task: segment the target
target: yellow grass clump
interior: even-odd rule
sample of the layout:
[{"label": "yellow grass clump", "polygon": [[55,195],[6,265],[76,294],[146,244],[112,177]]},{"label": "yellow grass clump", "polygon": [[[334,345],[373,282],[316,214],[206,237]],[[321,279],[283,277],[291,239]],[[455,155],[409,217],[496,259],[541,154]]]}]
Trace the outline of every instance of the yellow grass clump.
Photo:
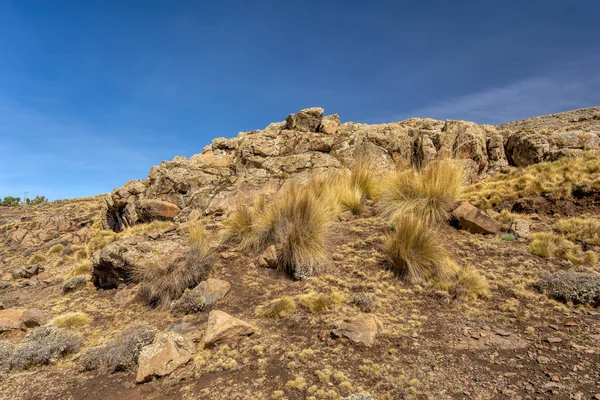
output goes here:
[{"label": "yellow grass clump", "polygon": [[400,214],[411,213],[424,220],[433,223],[444,222],[449,219],[449,207],[460,198],[466,185],[466,176],[463,164],[455,160],[440,160],[429,164],[422,170],[418,171],[411,169],[398,172],[391,174],[382,185],[381,192],[378,197],[378,209],[383,216],[393,220]]},{"label": "yellow grass clump", "polygon": [[342,301],[344,301],[345,297],[342,293],[335,291],[330,292],[332,293],[318,293],[313,291],[306,294],[299,296],[298,299],[301,305],[307,309],[312,313],[321,313],[335,309]]},{"label": "yellow grass clump", "polygon": [[88,314],[81,312],[71,312],[56,317],[51,320],[52,324],[59,328],[72,329],[80,328],[89,324],[91,320],[90,316]]},{"label": "yellow grass clump", "polygon": [[64,247],[62,244],[56,244],[49,249],[47,253],[49,255],[57,254],[63,251]]},{"label": "yellow grass clump", "polygon": [[72,268],[71,272],[67,275],[67,279],[76,276],[88,274],[90,271],[90,267],[91,263],[88,259],[88,261],[84,261],[77,264]]},{"label": "yellow grass clump", "polygon": [[258,317],[269,318],[281,318],[286,317],[293,314],[296,310],[296,303],[292,297],[287,296],[277,299],[271,301],[265,305],[256,307],[255,313]]}]

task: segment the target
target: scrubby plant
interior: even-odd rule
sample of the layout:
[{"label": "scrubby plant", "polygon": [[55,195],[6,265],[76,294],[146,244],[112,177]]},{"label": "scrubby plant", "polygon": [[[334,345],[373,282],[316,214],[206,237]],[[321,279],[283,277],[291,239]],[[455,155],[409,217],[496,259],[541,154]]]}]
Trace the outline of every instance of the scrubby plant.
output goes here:
[{"label": "scrubby plant", "polygon": [[28,265],[31,265],[45,262],[48,259],[42,255],[35,253],[32,257],[31,256],[27,262]]},{"label": "scrubby plant", "polygon": [[13,351],[9,362],[11,369],[24,369],[36,365],[44,365],[54,363],[67,354],[75,352],[81,347],[82,341],[81,337],[73,332],[50,325],[40,327],[36,328],[29,332],[24,338],[21,345]]},{"label": "scrubby plant", "polygon": [[19,204],[21,200],[19,197],[6,196],[5,198],[0,200],[0,206],[14,207],[15,206],[19,205]]},{"label": "scrubby plant", "polygon": [[116,337],[108,342],[105,346],[92,347],[84,352],[81,357],[81,364],[85,370],[105,369],[109,372],[126,371],[131,370],[136,367],[139,355],[143,347],[152,343],[157,332],[157,329],[146,324],[138,324],[127,328]]},{"label": "scrubby plant", "polygon": [[474,299],[475,298],[486,298],[490,295],[488,283],[484,276],[479,273],[474,267],[457,267],[454,279],[455,279],[452,290],[451,290],[456,297],[461,297]]},{"label": "scrubby plant", "polygon": [[176,316],[181,315],[192,314],[200,312],[204,309],[206,301],[204,296],[201,292],[188,289],[186,289],[179,299],[173,302],[171,309],[172,314]]},{"label": "scrubby plant", "polygon": [[48,250],[47,254],[50,255],[61,253],[65,247],[60,243],[53,246]]},{"label": "scrubby plant", "polygon": [[77,275],[67,280],[63,283],[62,288],[63,293],[68,293],[76,291],[85,287],[87,282],[87,280],[86,276],[82,275]]},{"label": "scrubby plant", "polygon": [[425,220],[412,214],[401,214],[394,221],[393,231],[388,236],[385,242],[385,250],[391,269],[400,277],[410,282],[417,282],[429,279],[444,279],[450,276],[454,269],[449,260],[447,252],[441,243],[435,228],[431,227]]},{"label": "scrubby plant", "polygon": [[517,239],[517,236],[515,234],[511,233],[507,233],[502,236],[502,238],[503,240],[508,241],[513,241]]},{"label": "scrubby plant", "polygon": [[345,297],[342,293],[335,291],[330,292],[332,293],[318,293],[313,291],[298,297],[300,304],[307,309],[312,313],[321,313],[332,310],[339,304],[343,301]]},{"label": "scrubby plant", "polygon": [[0,340],[0,372],[4,372],[10,368],[10,360],[14,350],[14,345],[6,340]]},{"label": "scrubby plant", "polygon": [[375,307],[376,299],[375,295],[370,293],[357,293],[352,299],[352,303],[363,312],[369,313],[373,311]]},{"label": "scrubby plant", "polygon": [[72,329],[79,328],[87,325],[90,323],[91,319],[89,315],[85,313],[81,312],[71,312],[53,318],[51,322],[55,326],[59,328]]},{"label": "scrubby plant", "polygon": [[310,185],[301,185],[292,183],[271,198],[267,198],[263,196],[258,197],[251,206],[245,209],[241,206],[232,213],[225,225],[225,240],[240,246],[244,252],[259,252],[271,245],[275,245],[277,249],[279,267],[295,279],[302,279],[316,272],[324,261],[326,257],[325,247],[327,230],[332,218],[332,206],[323,193],[319,194],[312,191]]},{"label": "scrubby plant", "polygon": [[185,289],[194,287],[208,276],[214,256],[214,250],[212,246],[212,236],[205,231],[199,224],[193,238],[191,237],[186,263],[176,263],[165,268],[155,264],[135,266],[132,272],[134,280],[141,283],[140,293],[150,304],[162,307],[167,307],[182,295]]},{"label": "scrubby plant", "polygon": [[429,164],[422,170],[418,171],[411,169],[398,172],[391,174],[382,185],[381,192],[378,197],[378,209],[383,216],[393,220],[400,214],[412,213],[428,222],[443,222],[448,220],[450,216],[449,211],[453,203],[459,199],[466,185],[466,176],[464,166],[461,162],[453,160],[440,160]]},{"label": "scrubby plant", "polygon": [[286,296],[281,298],[273,300],[264,305],[258,306],[255,311],[255,313],[258,317],[269,318],[281,318],[286,317],[292,314],[296,311],[296,304],[293,298],[288,296]]}]

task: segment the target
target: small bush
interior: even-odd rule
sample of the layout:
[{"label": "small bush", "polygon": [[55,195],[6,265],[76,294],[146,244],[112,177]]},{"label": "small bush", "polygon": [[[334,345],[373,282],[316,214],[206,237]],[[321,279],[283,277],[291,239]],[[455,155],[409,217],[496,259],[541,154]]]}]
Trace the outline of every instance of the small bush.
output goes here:
[{"label": "small bush", "polygon": [[394,229],[385,242],[385,250],[392,269],[398,276],[410,282],[417,282],[428,279],[444,279],[451,275],[453,270],[446,251],[441,243],[435,230],[422,219],[410,214],[405,214],[399,216],[394,222]]},{"label": "small bush", "polygon": [[85,313],[81,312],[73,312],[65,314],[56,317],[51,321],[53,325],[59,328],[72,329],[79,328],[85,326],[89,324],[91,319],[89,315]]},{"label": "small bush", "polygon": [[376,299],[375,294],[365,293],[358,293],[352,298],[352,303],[356,306],[363,312],[369,313],[373,311],[375,307]]},{"label": "small bush", "polygon": [[10,360],[14,350],[14,345],[8,341],[2,340],[0,343],[0,372],[4,372],[10,368]]},{"label": "small bush", "polygon": [[64,248],[64,246],[60,244],[56,244],[49,249],[47,253],[48,255],[57,254],[62,252]]},{"label": "small bush", "polygon": [[[173,301],[180,298],[183,293],[186,289],[194,287],[208,276],[214,257],[214,250],[212,247],[212,238],[207,233],[203,232],[194,234],[197,240],[191,243],[188,253],[187,262],[177,264],[169,268],[164,269],[157,265],[145,265],[137,267],[133,271],[133,276],[136,281],[141,282],[140,291],[141,295],[151,304],[165,308],[170,306]],[[204,228],[196,227],[198,231]]]},{"label": "small bush", "polygon": [[134,369],[137,365],[139,355],[143,347],[152,343],[157,332],[155,328],[145,324],[139,324],[127,328],[118,336],[108,342],[105,346],[93,347],[87,350],[82,354],[81,363],[85,370],[105,369],[109,372],[126,371]]},{"label": "small bush", "polygon": [[63,283],[62,288],[63,293],[68,293],[76,291],[85,287],[87,283],[87,280],[85,276],[81,275],[77,275],[69,279]]},{"label": "small bush", "polygon": [[503,235],[502,239],[506,241],[513,241],[517,238],[515,234],[511,233],[505,233],[507,234]]},{"label": "small bush", "polygon": [[378,209],[382,215],[393,221],[399,214],[412,213],[428,222],[445,222],[450,218],[449,210],[451,206],[462,194],[466,185],[466,176],[463,164],[457,161],[446,160],[430,163],[423,171],[407,170],[392,174],[383,184],[378,200]]},{"label": "small bush", "polygon": [[312,292],[307,294],[299,296],[298,298],[302,306],[306,308],[312,313],[321,313],[332,310],[340,303],[344,300],[343,294],[335,291],[329,294]]},{"label": "small bush", "polygon": [[50,325],[34,328],[24,338],[21,346],[15,349],[10,359],[10,365],[11,369],[24,369],[36,365],[45,365],[54,363],[62,357],[79,349],[82,343],[82,338],[73,332]]},{"label": "small bush", "polygon": [[200,312],[204,309],[205,305],[205,298],[203,294],[197,291],[186,289],[182,295],[179,299],[173,302],[171,309],[172,314],[176,316],[181,315],[193,314]]},{"label": "small bush", "polygon": [[271,318],[281,318],[286,317],[293,314],[296,310],[296,303],[292,297],[287,296],[277,299],[271,301],[265,305],[256,307],[255,313],[258,317]]}]

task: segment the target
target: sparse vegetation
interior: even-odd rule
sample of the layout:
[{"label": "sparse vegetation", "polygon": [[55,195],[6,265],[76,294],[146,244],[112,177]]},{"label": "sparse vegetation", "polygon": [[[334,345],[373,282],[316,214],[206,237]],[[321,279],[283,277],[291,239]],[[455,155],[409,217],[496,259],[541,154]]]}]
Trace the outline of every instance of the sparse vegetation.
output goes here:
[{"label": "sparse vegetation", "polygon": [[402,214],[411,213],[429,223],[446,222],[449,218],[449,209],[453,203],[459,199],[465,189],[466,181],[464,166],[460,162],[451,160],[445,160],[430,163],[424,170],[418,171],[410,169],[391,174],[382,185],[381,193],[378,198],[378,208],[381,214],[392,221]]},{"label": "sparse vegetation", "polygon": [[64,247],[62,244],[57,244],[53,246],[48,250],[47,254],[50,255],[61,253],[63,251]]},{"label": "sparse vegetation", "polygon": [[321,313],[333,310],[343,301],[345,297],[342,293],[335,291],[330,292],[332,293],[322,293],[312,292],[299,296],[298,299],[301,305],[307,309],[312,313]]},{"label": "sparse vegetation", "polygon": [[24,369],[36,365],[43,365],[57,362],[60,358],[79,349],[82,343],[82,339],[76,333],[50,325],[34,328],[25,336],[21,345],[13,351],[9,362],[11,369]]},{"label": "sparse vegetation", "polygon": [[262,306],[258,306],[255,311],[255,314],[260,317],[269,318],[281,318],[286,317],[292,314],[296,311],[296,303],[292,297],[288,296],[273,300]]},{"label": "sparse vegetation", "polygon": [[87,281],[86,276],[82,275],[76,275],[78,276],[74,276],[63,283],[62,288],[63,293],[68,293],[76,291],[80,289],[84,288],[87,283]]},{"label": "sparse vegetation", "polygon": [[559,235],[552,232],[539,232],[531,235],[531,241],[529,245],[529,249],[531,253],[542,257],[552,257],[558,255],[564,255],[567,251],[573,247],[573,244]]},{"label": "sparse vegetation", "polygon": [[144,265],[136,267],[133,272],[134,279],[141,283],[140,291],[142,295],[150,304],[162,307],[169,307],[174,300],[179,299],[185,290],[195,286],[208,276],[214,256],[214,251],[212,247],[212,238],[201,225],[194,227],[195,233],[190,238],[190,246],[188,254],[187,263],[176,264],[166,269],[161,268],[157,265]]},{"label": "sparse vegetation", "polygon": [[180,315],[192,314],[200,312],[204,309],[205,305],[205,299],[202,293],[189,289],[185,289],[185,290],[179,299],[173,302],[171,309],[172,314],[177,316]]},{"label": "sparse vegetation", "polygon": [[90,316],[88,314],[81,312],[72,312],[70,313],[64,314],[56,317],[52,319],[52,324],[59,328],[72,329],[80,328],[89,324],[91,320]]},{"label": "sparse vegetation", "polygon": [[392,270],[400,277],[410,282],[418,282],[429,279],[446,279],[452,274],[453,269],[445,249],[438,239],[435,229],[428,225],[424,219],[411,214],[401,214],[394,221],[393,233],[389,234],[385,244],[385,250]]}]

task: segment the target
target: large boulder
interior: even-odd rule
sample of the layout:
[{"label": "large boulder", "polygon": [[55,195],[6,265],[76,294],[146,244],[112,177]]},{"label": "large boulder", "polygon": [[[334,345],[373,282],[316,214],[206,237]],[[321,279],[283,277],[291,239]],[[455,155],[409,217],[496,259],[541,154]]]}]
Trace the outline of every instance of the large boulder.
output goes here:
[{"label": "large boulder", "polygon": [[99,288],[108,289],[116,288],[121,284],[127,284],[135,281],[134,271],[145,268],[149,265],[157,265],[162,268],[167,269],[174,265],[187,262],[188,247],[174,241],[161,241],[149,240],[139,237],[133,237],[109,244],[93,255],[91,267],[92,282]]},{"label": "large boulder", "polygon": [[204,339],[205,346],[211,346],[218,343],[237,341],[243,337],[251,335],[255,332],[255,328],[251,325],[224,312],[219,310],[212,310],[209,315],[207,327]]},{"label": "large boulder", "polygon": [[34,309],[12,309],[0,310],[0,333],[2,332],[14,330],[26,330],[29,328],[34,328],[45,324],[50,320],[51,316],[47,313],[41,310],[33,308]]},{"label": "large boulder", "polygon": [[144,382],[149,380],[153,377],[163,377],[169,375],[177,369],[185,365],[192,360],[192,356],[194,352],[194,344],[182,336],[172,331],[168,331],[157,334],[152,344],[147,346],[143,347],[138,359],[138,369],[136,379],[138,383]]},{"label": "large boulder", "polygon": [[563,302],[571,302],[575,304],[580,304],[591,305],[596,307],[600,306],[600,274],[564,272],[543,276],[536,285],[539,290],[544,292],[550,297]]},{"label": "large boulder", "polygon": [[146,199],[138,202],[136,206],[140,221],[149,221],[157,219],[173,219],[179,214],[180,210],[177,205],[164,201],[153,199]]},{"label": "large boulder", "polygon": [[473,233],[490,234],[497,233],[501,228],[502,224],[488,216],[472,205],[466,202],[463,202],[451,213],[453,218],[461,229],[467,230]]},{"label": "large boulder", "polygon": [[506,146],[506,155],[510,164],[515,165],[519,167],[523,167],[542,162],[548,159],[550,155],[550,144],[547,136],[540,134],[536,134],[526,131],[521,132],[517,132],[509,136]]},{"label": "large boulder", "polygon": [[378,330],[376,320],[372,315],[366,314],[359,314],[359,315],[344,319],[343,321],[337,323],[335,328],[331,331],[334,337],[344,337],[355,343],[370,346],[373,344]]}]

